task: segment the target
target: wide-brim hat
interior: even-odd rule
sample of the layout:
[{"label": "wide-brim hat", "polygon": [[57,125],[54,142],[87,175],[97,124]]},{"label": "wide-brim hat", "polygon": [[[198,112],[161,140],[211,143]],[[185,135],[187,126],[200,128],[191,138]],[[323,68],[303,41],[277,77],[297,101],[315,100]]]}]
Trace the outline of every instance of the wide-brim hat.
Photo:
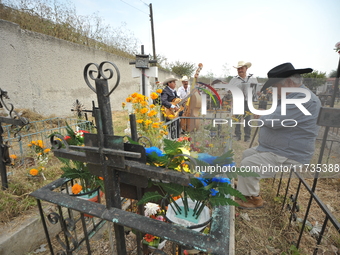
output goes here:
[{"label": "wide-brim hat", "polygon": [[187,76],[183,76],[181,80],[182,81],[189,81],[189,78]]},{"label": "wide-brim hat", "polygon": [[268,80],[263,86],[261,89],[261,92],[278,82],[295,74],[311,73],[313,70],[312,68],[296,69],[294,67],[291,63],[285,63],[275,67],[268,72],[267,75],[269,79]]},{"label": "wide-brim hat", "polygon": [[239,68],[245,66],[248,68],[249,68],[253,65],[249,62],[241,61],[239,61],[237,65],[233,67],[235,68]]},{"label": "wide-brim hat", "polygon": [[178,79],[176,78],[169,77],[171,78],[168,78],[163,81],[163,85],[166,85],[170,82],[174,81],[178,81]]}]

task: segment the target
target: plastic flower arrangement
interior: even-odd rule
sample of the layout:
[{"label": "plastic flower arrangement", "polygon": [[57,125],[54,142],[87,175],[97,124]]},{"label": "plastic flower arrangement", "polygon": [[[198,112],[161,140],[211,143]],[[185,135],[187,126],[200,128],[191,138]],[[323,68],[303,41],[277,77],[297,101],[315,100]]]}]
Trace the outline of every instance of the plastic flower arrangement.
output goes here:
[{"label": "plastic flower arrangement", "polygon": [[[233,153],[232,149],[220,156],[215,156],[205,153],[190,152],[187,146],[187,140],[175,141],[164,139],[164,152],[156,147],[146,148],[147,163],[151,165],[188,173],[191,174],[189,186],[185,186],[175,183],[165,183],[160,180],[152,180],[152,184],[159,187],[160,192],[147,192],[139,202],[140,205],[150,201],[156,202],[160,200],[165,200],[176,214],[184,214],[186,218],[190,212],[197,220],[205,206],[215,207],[221,205],[239,205],[228,196],[234,196],[245,199],[242,194],[231,186],[229,177],[234,178],[238,175],[250,176],[236,171],[226,173],[226,176],[219,176],[217,172],[211,171],[219,166],[227,168],[235,167],[233,160]],[[179,196],[183,206],[179,206],[174,198]],[[189,200],[194,201],[195,205],[194,208],[189,208]]]},{"label": "plastic flower arrangement", "polygon": [[[60,169],[64,171],[61,177],[72,179],[76,183],[72,187],[72,194],[78,194],[83,193],[94,190],[100,186],[103,191],[104,186],[102,177],[99,177],[90,173],[86,163],[84,162],[62,158],[57,158],[65,165]],[[66,123],[66,127],[67,135],[63,137],[65,141],[70,145],[83,146],[84,144],[84,133],[89,133],[89,131],[83,130],[79,130],[75,131]]]},{"label": "plastic flower arrangement", "polygon": [[[138,93],[133,93],[126,98],[126,102],[132,104],[133,111],[136,115],[137,129],[139,135],[147,137],[151,140],[152,144],[158,147],[161,146],[162,140],[164,136],[168,134],[167,128],[164,124],[160,119],[159,115],[160,111],[160,104],[150,104],[149,101],[152,101],[147,97]],[[150,98],[154,101],[158,99],[160,94],[163,91],[158,89],[156,92],[151,92]],[[126,106],[123,104],[123,108]]]},{"label": "plastic flower arrangement", "polygon": [[[161,209],[161,208],[158,204],[152,203],[146,203],[145,207],[144,205],[145,210],[144,212],[146,217],[148,217],[161,221],[165,221],[165,211]],[[143,243],[156,248],[159,248],[160,242],[160,238],[156,236],[149,234],[145,234],[143,238]]]},{"label": "plastic flower arrangement", "polygon": [[28,147],[30,147],[33,153],[33,157],[35,158],[37,164],[41,166],[43,166],[47,164],[48,163],[50,148],[47,148],[42,140],[39,140],[35,141],[31,141],[28,145]]}]

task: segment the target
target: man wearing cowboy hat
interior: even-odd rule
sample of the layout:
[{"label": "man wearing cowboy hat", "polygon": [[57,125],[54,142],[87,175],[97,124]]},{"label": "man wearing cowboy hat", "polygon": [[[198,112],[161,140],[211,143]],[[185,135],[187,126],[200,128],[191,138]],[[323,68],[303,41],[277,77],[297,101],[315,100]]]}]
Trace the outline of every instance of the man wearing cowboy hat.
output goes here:
[{"label": "man wearing cowboy hat", "polygon": [[[252,64],[249,62],[239,61],[237,65],[233,67],[237,69],[238,75],[231,79],[228,85],[229,86],[235,86],[239,87],[242,91],[243,92],[245,101],[244,102],[244,109],[249,112],[248,103],[247,104],[248,94],[248,87],[251,86],[253,87],[253,101],[256,101],[256,91],[257,79],[252,75],[254,74],[248,74],[247,76],[247,72],[248,68],[250,68]],[[250,121],[250,117],[251,116],[247,115],[244,118],[244,141],[246,142],[250,140],[251,133],[251,129],[249,125],[248,124],[249,119]],[[235,127],[235,136],[237,140],[241,140],[241,130],[240,125],[242,124],[236,124]],[[241,120],[241,115],[237,117]]]},{"label": "man wearing cowboy hat", "polygon": [[[237,201],[242,209],[254,209],[263,207],[263,200],[259,194],[260,190],[259,182],[261,178],[270,178],[275,176],[276,170],[289,169],[293,171],[303,165],[309,163],[313,155],[315,146],[314,145],[318,132],[317,120],[321,104],[319,98],[306,87],[302,83],[302,78],[300,74],[313,72],[312,68],[299,69],[295,69],[291,63],[284,63],[272,69],[268,72],[268,80],[262,88],[262,92],[269,87],[277,88],[278,100],[276,110],[271,114],[267,115],[263,115],[259,118],[263,124],[260,128],[258,143],[257,147],[250,148],[244,151],[241,163],[241,168],[246,169],[254,169],[260,177],[238,177],[237,189],[246,197],[246,201]],[[287,88],[291,89],[283,95],[286,99],[295,100],[306,98],[310,93],[310,99],[301,105],[312,115],[306,115],[294,104],[281,105],[281,88]],[[299,88],[306,91],[306,93],[298,91],[294,93],[294,88]],[[281,111],[284,106],[286,109],[286,114],[282,116]],[[285,125],[280,124],[284,121]]]},{"label": "man wearing cowboy hat", "polygon": [[182,85],[178,90],[178,94],[181,99],[185,98],[190,93],[190,89],[189,80],[187,76],[183,76],[181,80],[182,84]]},{"label": "man wearing cowboy hat", "polygon": [[[175,89],[176,87],[176,81],[178,81],[178,79],[170,77],[171,78],[168,78],[163,81],[163,85],[166,86],[163,90],[161,94],[161,105],[167,108],[171,108],[175,111],[177,111],[180,109],[175,105],[171,103],[174,99],[179,97]],[[169,127],[171,136],[171,138],[178,138],[179,136],[180,129],[179,120],[174,121]],[[169,121],[169,119],[166,120]]]},{"label": "man wearing cowboy hat", "polygon": [[176,112],[178,109],[179,108],[170,103],[174,100],[172,99],[174,99],[179,97],[175,89],[176,87],[176,81],[178,81],[178,79],[170,77],[171,78],[168,78],[163,81],[163,85],[166,86],[163,90],[161,94],[161,103],[164,107],[169,108],[173,108]]}]

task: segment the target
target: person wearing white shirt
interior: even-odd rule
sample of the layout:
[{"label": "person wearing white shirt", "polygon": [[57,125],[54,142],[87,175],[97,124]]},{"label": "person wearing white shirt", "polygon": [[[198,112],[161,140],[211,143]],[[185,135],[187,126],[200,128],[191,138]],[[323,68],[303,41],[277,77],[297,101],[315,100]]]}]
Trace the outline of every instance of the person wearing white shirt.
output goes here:
[{"label": "person wearing white shirt", "polygon": [[189,96],[190,90],[189,80],[187,76],[183,76],[181,80],[182,84],[182,85],[178,90],[178,96],[182,99],[184,99],[188,94]]},{"label": "person wearing white shirt", "polygon": [[[252,101],[257,101],[257,87],[256,89],[257,85],[258,82],[256,78],[251,74],[247,75],[247,71],[249,67],[250,68],[252,64],[249,62],[239,61],[237,66],[233,67],[237,69],[238,75],[231,79],[228,85],[229,86],[236,86],[241,89],[244,95],[244,106],[245,112],[248,111],[249,113],[248,102],[247,103],[248,96],[248,88],[249,86],[253,88],[253,94]],[[250,117],[249,115],[244,117],[244,141],[246,142],[250,140],[251,131],[251,127],[248,124]],[[241,125],[243,124],[236,124],[235,127],[235,136],[237,140],[241,140]],[[241,115],[237,118],[241,119]]]}]

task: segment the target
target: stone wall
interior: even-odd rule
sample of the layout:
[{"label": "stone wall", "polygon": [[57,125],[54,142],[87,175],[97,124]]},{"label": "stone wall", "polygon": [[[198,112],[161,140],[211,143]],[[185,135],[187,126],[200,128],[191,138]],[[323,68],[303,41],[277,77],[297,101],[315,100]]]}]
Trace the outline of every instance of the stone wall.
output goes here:
[{"label": "stone wall", "polygon": [[[14,105],[15,109],[25,108],[30,109],[46,116],[54,114],[61,117],[73,115],[70,111],[77,98],[84,105],[86,109],[91,109],[93,99],[96,103],[96,95],[86,84],[83,77],[84,67],[89,63],[95,63],[99,64],[104,61],[109,61],[114,63],[118,68],[120,72],[120,84],[110,97],[112,110],[121,110],[121,104],[125,99],[127,95],[139,90],[139,78],[132,78],[132,71],[133,65],[129,65],[130,59],[114,55],[109,53],[73,43],[42,34],[22,29],[16,24],[8,21],[0,20],[0,63],[1,79],[0,88],[7,91],[10,98],[8,101]],[[159,69],[158,79],[161,81],[169,77],[174,75]],[[109,85],[114,86],[115,80],[109,80]]]}]

